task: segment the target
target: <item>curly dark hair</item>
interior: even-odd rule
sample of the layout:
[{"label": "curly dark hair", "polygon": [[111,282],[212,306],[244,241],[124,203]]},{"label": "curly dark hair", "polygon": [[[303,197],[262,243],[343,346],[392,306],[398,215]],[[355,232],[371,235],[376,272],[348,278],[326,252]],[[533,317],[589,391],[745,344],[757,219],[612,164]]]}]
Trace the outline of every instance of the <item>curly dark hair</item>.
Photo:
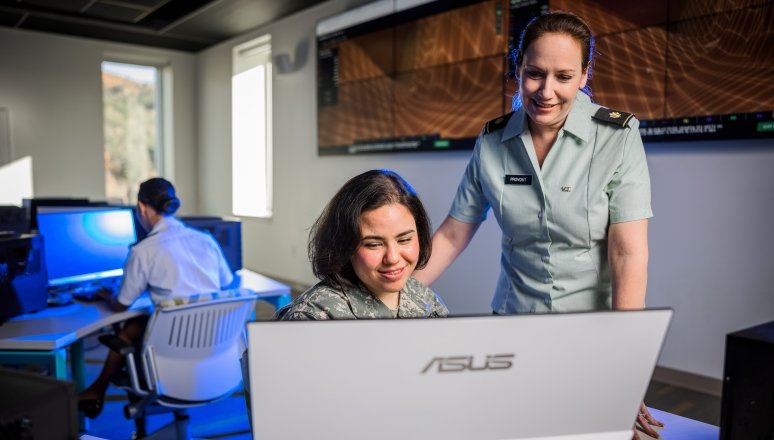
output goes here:
[{"label": "curly dark hair", "polygon": [[360,243],[360,222],[362,214],[386,205],[397,203],[406,207],[412,215],[416,224],[419,243],[419,254],[416,268],[420,269],[427,264],[431,253],[431,226],[429,218],[415,190],[399,175],[392,170],[379,169],[368,171],[354,177],[344,184],[329,202],[310,230],[308,246],[308,254],[314,275],[331,286],[350,287],[356,286],[359,282],[350,261]]},{"label": "curly dark hair", "polygon": [[[516,72],[521,67],[524,60],[524,54],[529,48],[533,42],[548,33],[557,33],[569,35],[581,45],[582,68],[591,80],[595,40],[590,28],[586,22],[576,15],[570,12],[560,11],[553,11],[534,18],[527,24],[521,34],[518,47],[512,51],[511,56]],[[521,105],[517,94],[513,100],[513,109],[517,108]],[[591,90],[588,84],[581,90],[591,97]]]}]

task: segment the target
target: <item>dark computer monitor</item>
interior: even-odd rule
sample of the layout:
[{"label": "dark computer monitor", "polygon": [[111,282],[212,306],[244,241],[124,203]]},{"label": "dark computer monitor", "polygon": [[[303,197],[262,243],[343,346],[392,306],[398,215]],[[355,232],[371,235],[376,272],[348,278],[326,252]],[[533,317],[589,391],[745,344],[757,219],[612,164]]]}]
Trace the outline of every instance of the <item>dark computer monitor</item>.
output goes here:
[{"label": "dark computer monitor", "polygon": [[71,208],[93,206],[101,203],[95,202],[91,202],[86,198],[64,197],[34,197],[36,198],[23,199],[23,207],[26,209],[29,222],[29,230],[33,231],[38,229],[37,224],[37,215],[40,207],[67,207]]},{"label": "dark computer monitor", "polygon": [[127,208],[106,207],[102,209],[95,209],[67,211],[54,211],[40,212],[37,217],[37,222],[40,233],[45,238],[45,257],[49,279],[49,286],[53,287],[101,280],[119,277],[123,274],[123,266],[128,255],[130,246],[136,241],[135,225],[133,211]]},{"label": "dark computer monitor", "polygon": [[29,231],[29,221],[26,210],[22,207],[10,205],[0,205],[0,237],[21,234]]},{"label": "dark computer monitor", "polygon": [[242,268],[242,252],[241,229],[241,222],[237,219],[230,219],[218,217],[206,216],[182,216],[179,219],[188,226],[210,233],[220,246],[231,270],[234,272]]},{"label": "dark computer monitor", "polygon": [[75,440],[80,438],[77,407],[77,394],[73,383],[22,371],[0,368],[0,393],[3,397],[0,401],[0,439],[30,439]]}]

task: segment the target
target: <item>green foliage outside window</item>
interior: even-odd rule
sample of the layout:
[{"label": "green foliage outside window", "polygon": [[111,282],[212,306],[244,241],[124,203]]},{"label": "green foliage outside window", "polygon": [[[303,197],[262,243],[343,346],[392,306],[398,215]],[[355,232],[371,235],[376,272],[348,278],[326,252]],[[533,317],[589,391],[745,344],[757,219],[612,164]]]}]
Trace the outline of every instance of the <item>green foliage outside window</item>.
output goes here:
[{"label": "green foliage outside window", "polygon": [[125,203],[135,203],[139,183],[159,174],[156,161],[158,108],[157,101],[157,85],[154,81],[148,82],[117,74],[110,70],[102,69],[104,120],[104,159],[106,174],[106,195],[108,199],[119,200]]}]

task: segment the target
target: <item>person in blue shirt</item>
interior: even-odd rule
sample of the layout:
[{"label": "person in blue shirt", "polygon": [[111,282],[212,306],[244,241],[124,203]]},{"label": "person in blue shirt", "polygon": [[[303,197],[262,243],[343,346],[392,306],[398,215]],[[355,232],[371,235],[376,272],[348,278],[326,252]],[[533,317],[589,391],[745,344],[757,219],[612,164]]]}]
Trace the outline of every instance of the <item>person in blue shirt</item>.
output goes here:
[{"label": "person in blue shirt", "polygon": [[[188,227],[173,217],[181,205],[172,183],[162,178],[152,178],[142,183],[139,187],[137,209],[138,219],[148,234],[143,240],[132,246],[124,268],[124,272],[120,288],[115,296],[109,291],[100,292],[114,311],[124,311],[145,291],[149,292],[152,301],[156,306],[169,299],[214,292],[230,287],[235,279],[218,245],[211,235]],[[79,408],[87,417],[95,418],[102,410],[104,398],[111,377],[120,370],[123,360],[119,354],[111,351],[98,378],[86,389],[79,394]],[[149,317],[144,316],[126,321],[118,336],[128,343],[136,344],[140,342]]]}]

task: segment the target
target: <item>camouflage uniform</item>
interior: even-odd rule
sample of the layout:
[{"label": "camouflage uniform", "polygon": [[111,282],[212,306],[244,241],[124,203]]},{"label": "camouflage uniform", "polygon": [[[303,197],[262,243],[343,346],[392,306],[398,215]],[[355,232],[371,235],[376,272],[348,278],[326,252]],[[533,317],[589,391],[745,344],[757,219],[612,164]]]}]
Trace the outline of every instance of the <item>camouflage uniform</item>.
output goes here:
[{"label": "camouflage uniform", "polygon": [[399,308],[397,314],[375,297],[362,285],[342,291],[322,282],[317,284],[303,293],[289,305],[277,312],[274,319],[291,320],[363,319],[388,318],[411,318],[444,317],[448,316],[448,310],[442,300],[430,289],[413,278],[409,278],[406,284],[400,292]]}]

